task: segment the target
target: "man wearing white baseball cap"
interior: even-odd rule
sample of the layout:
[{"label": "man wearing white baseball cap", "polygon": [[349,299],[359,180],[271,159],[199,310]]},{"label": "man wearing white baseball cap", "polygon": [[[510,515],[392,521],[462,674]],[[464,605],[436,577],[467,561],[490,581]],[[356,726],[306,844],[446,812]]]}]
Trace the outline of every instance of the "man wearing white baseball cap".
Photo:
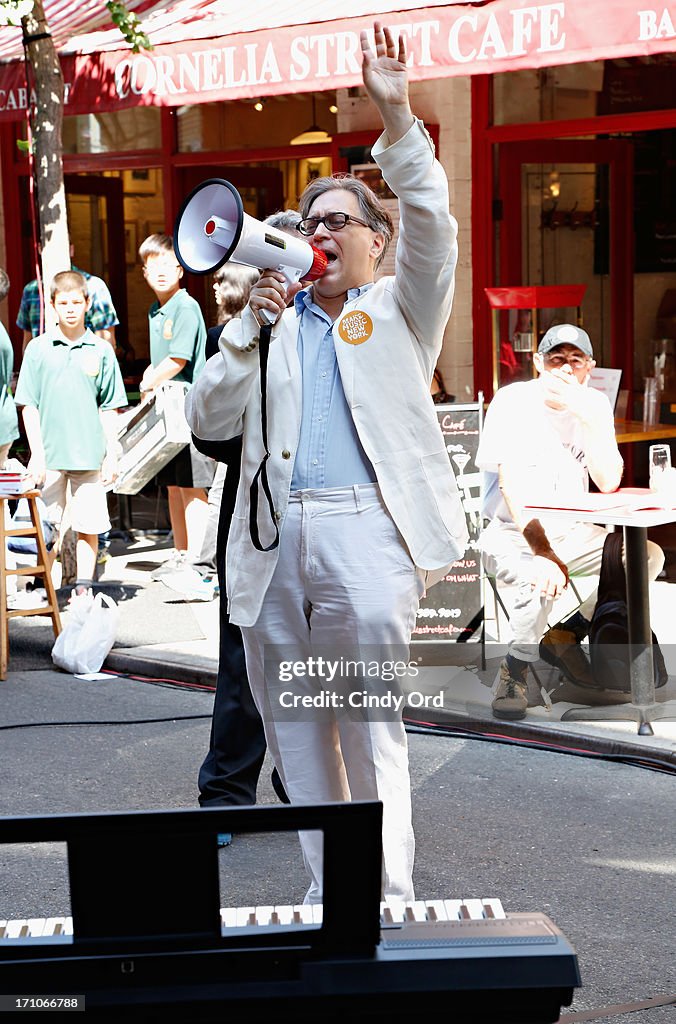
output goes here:
[{"label": "man wearing white baseball cap", "polygon": [[[538,378],[511,384],[497,391],[488,409],[476,462],[484,473],[484,516],[491,520],[481,536],[482,555],[487,571],[518,590],[510,620],[514,637],[499,672],[491,708],[496,718],[524,719],[528,705],[527,670],[540,657],[557,666],[573,684],[597,688],[581,644],[588,631],[596,599],[595,590],[572,617],[546,630],[553,604],[567,586],[569,575],[599,575],[606,530],[596,525],[547,518],[546,528],[524,505],[539,494],[559,494],[562,502],[588,491],[590,478],[601,492],[613,492],[620,484],[624,465],[615,440],[613,412],[606,396],[587,385],[594,363],[592,343],[586,331],[570,323],[551,327],[543,337],[533,359]],[[660,548],[649,541],[649,579],[657,578],[665,558]]]}]

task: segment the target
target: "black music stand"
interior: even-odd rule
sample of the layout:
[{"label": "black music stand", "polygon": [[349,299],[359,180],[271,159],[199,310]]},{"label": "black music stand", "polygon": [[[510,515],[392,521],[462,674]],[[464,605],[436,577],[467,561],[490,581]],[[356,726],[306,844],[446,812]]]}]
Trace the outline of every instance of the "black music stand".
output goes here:
[{"label": "black music stand", "polygon": [[319,805],[219,808],[57,816],[0,818],[0,843],[63,842],[67,844],[74,946],[80,956],[118,951],[123,947],[126,953],[191,948],[227,949],[243,946],[242,934],[221,934],[217,833],[323,831],[323,924],[304,928],[277,926],[270,931],[254,926],[246,934],[246,946],[264,949],[286,945],[304,946],[317,955],[372,955],[379,941],[382,862],[382,803],[356,802]]}]

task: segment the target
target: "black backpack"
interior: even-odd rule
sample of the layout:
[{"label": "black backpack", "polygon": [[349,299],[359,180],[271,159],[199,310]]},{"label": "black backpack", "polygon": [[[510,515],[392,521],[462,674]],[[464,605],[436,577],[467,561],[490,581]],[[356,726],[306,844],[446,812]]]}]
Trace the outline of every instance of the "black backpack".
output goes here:
[{"label": "black backpack", "polygon": [[[629,647],[628,614],[626,602],[626,579],[622,556],[622,533],[615,531],[605,538],[596,606],[593,613],[589,634],[589,649],[591,666],[595,681],[603,689],[631,693]],[[666,685],[668,676],[663,655],[656,637],[652,631],[655,687]]]}]

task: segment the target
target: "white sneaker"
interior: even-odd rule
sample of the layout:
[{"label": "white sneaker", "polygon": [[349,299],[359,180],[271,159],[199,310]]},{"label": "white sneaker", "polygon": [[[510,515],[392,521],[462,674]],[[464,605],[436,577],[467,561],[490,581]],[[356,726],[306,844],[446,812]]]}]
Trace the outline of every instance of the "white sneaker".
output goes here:
[{"label": "white sneaker", "polygon": [[171,590],[184,596],[188,600],[211,602],[218,595],[218,587],[217,580],[209,577],[203,577],[201,573],[192,566],[189,565],[162,576],[160,581]]},{"label": "white sneaker", "polygon": [[167,574],[175,572],[183,567],[187,564],[188,556],[186,551],[179,551],[175,550],[173,554],[160,566],[151,572],[151,579],[154,581],[160,580]]}]

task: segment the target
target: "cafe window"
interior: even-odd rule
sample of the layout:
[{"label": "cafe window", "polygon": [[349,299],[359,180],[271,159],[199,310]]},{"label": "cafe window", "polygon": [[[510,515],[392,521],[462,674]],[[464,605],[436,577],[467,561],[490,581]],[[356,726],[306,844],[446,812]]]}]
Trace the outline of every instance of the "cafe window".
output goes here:
[{"label": "cafe window", "polygon": [[493,76],[494,123],[499,125],[592,117],[596,115],[598,95],[603,83],[603,61],[502,73]]},{"label": "cafe window", "polygon": [[66,116],[63,123],[63,153],[68,154],[91,154],[156,149],[162,149],[160,108],[139,106],[131,109],[108,113]]},{"label": "cafe window", "polygon": [[[177,135],[179,152],[209,152],[286,147],[290,141],[313,122],[312,94],[300,94],[273,96],[214,103],[205,103],[177,108]],[[315,93],[315,115],[319,126],[331,135],[336,132],[336,118],[329,108],[335,104],[335,92]]]},{"label": "cafe window", "polygon": [[676,109],[676,53],[660,53],[643,57],[627,57],[615,60],[595,60],[552,68],[507,72],[493,76],[494,124],[499,125],[517,124],[542,121],[561,121],[595,117],[605,114],[634,114],[643,111],[662,111]]},{"label": "cafe window", "polygon": [[597,61],[501,73],[493,76],[494,124],[500,125],[585,118],[604,115],[676,108],[676,55],[669,53],[643,57]]}]

